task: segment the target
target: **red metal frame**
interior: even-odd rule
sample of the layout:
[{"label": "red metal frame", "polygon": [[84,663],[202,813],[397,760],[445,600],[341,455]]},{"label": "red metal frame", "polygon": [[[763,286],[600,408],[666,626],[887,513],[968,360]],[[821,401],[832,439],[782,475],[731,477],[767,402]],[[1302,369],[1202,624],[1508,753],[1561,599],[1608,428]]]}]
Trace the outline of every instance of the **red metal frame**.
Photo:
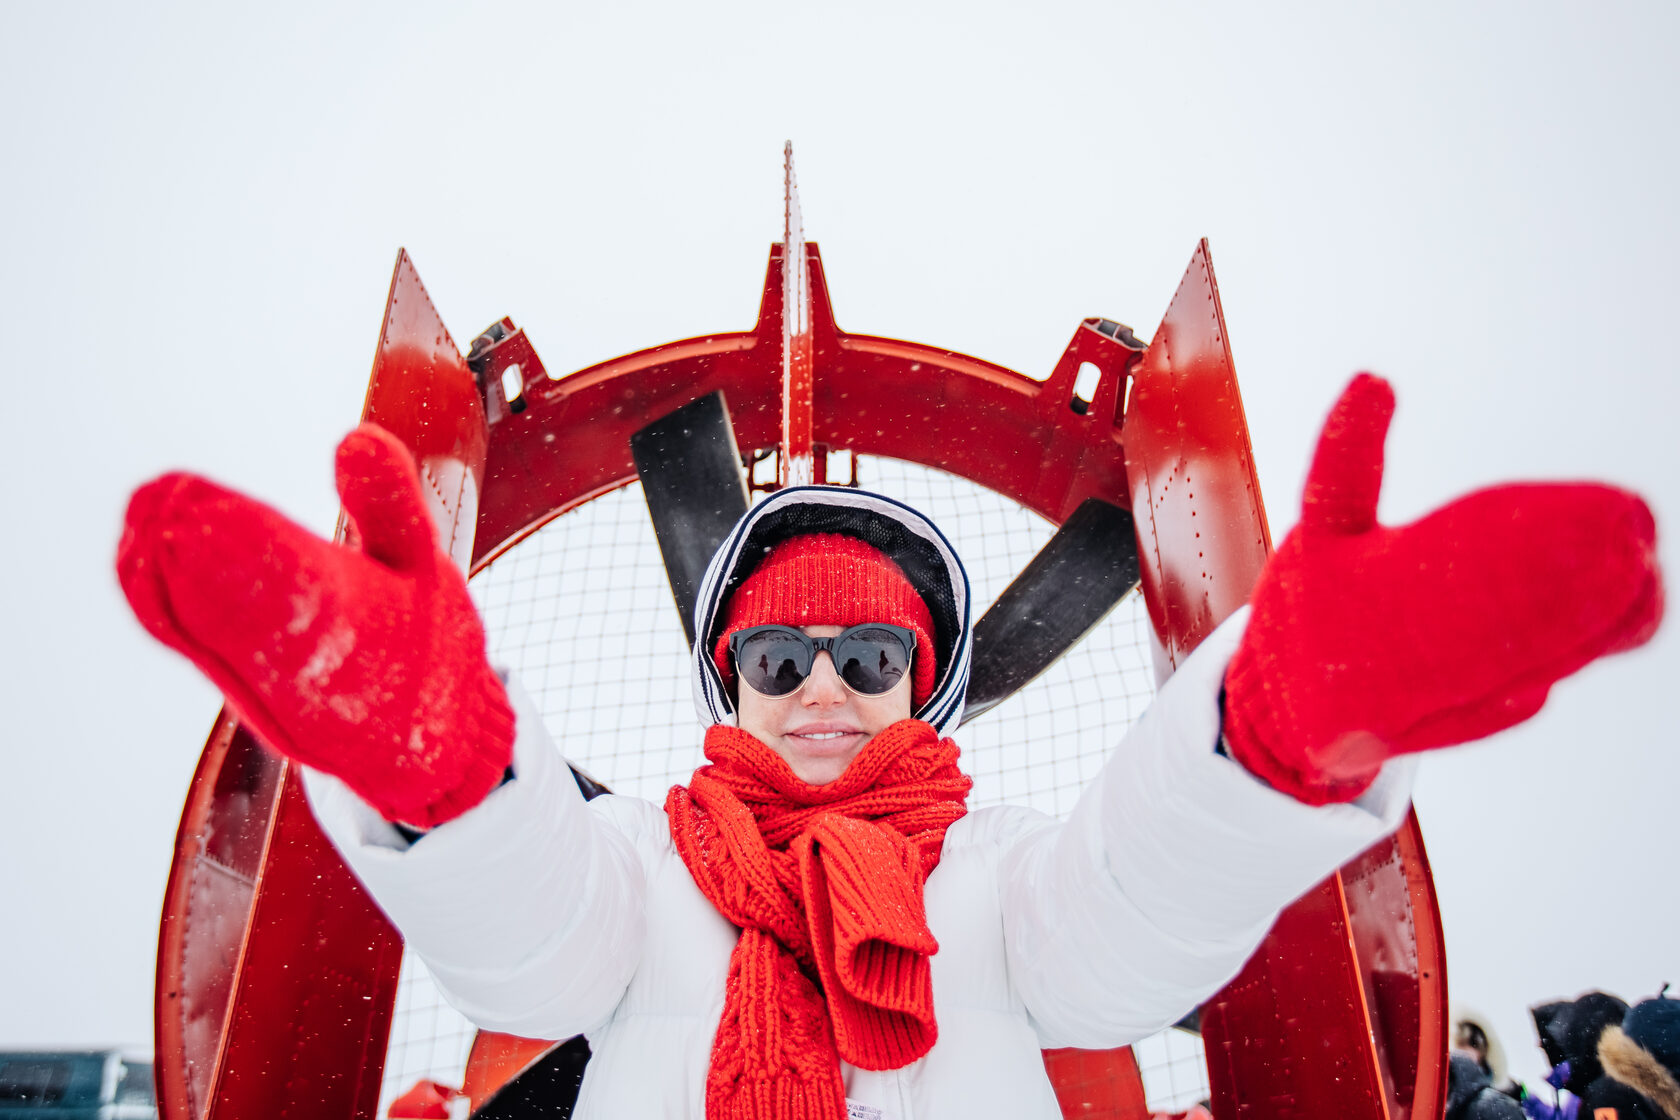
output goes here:
[{"label": "red metal frame", "polygon": [[[166,895],[160,941],[156,1003],[156,1071],[162,1115],[173,1120],[251,1120],[262,1117],[371,1117],[375,1109],[401,957],[401,940],[320,833],[290,764],[267,752],[224,711],[213,730],[189,794]],[[458,563],[468,562],[488,431],[479,390],[404,252],[397,261],[363,415],[399,435],[416,455],[444,539]]]},{"label": "red metal frame", "polygon": [[[1241,1115],[1403,1119],[1438,1116],[1444,1106],[1445,966],[1438,912],[1417,822],[1411,815],[1396,836],[1375,847],[1289,907],[1238,977],[1203,1008],[1202,1021],[1215,1114],[1223,1118]],[[1163,677],[1245,600],[1272,548],[1206,241],[1198,249],[1136,373],[1123,431],[1142,560],[1143,584],[1157,640],[1158,669]]]},{"label": "red metal frame", "polygon": [[[806,243],[812,302],[814,443],[911,461],[959,475],[994,489],[1060,524],[1087,496],[1129,503],[1117,421],[1129,368],[1138,360],[1138,352],[1097,330],[1098,318],[1083,321],[1049,378],[1042,382],[977,358],[912,342],[842,332],[835,322],[817,244]],[[555,516],[636,479],[628,437],[646,423],[713,391],[723,390],[742,453],[778,447],[781,427],[782,247],[773,246],[757,323],[751,331],[707,335],[659,345],[554,379],[501,342],[492,350],[484,374],[492,436],[473,561],[475,571]],[[1089,360],[1103,375],[1084,415],[1070,407],[1079,366]],[[501,388],[501,372],[516,362],[522,367],[524,411],[512,414]]]},{"label": "red metal frame", "polygon": [[[1095,318],[1082,322],[1048,379],[1041,382],[977,358],[910,342],[846,333],[835,323],[817,245],[796,241],[790,204],[789,254],[774,246],[755,328],[668,343],[551,380],[523,331],[511,330],[469,373],[404,255],[399,260],[365,412],[409,440],[433,489],[453,554],[476,571],[553,517],[635,479],[628,436],[650,421],[715,390],[725,391],[739,445],[747,453],[783,447],[785,345],[803,334],[810,342],[811,445],[908,460],[974,480],[1059,523],[1089,496],[1132,508],[1138,520],[1143,581],[1164,675],[1245,597],[1270,545],[1206,244],[1200,246],[1154,341],[1141,355]],[[291,774],[224,718],[213,733],[187,802],[166,904],[159,963],[158,1070],[168,1118],[369,1117],[375,1102],[397,964],[395,937],[314,829]],[[1247,971],[1203,1011],[1219,1116],[1428,1116],[1439,1112],[1446,1015],[1438,919],[1416,823],[1288,910]],[[1082,1057],[1077,1064],[1121,1077],[1136,1064],[1125,1052]],[[1102,371],[1089,402],[1075,402],[1074,381],[1084,361]],[[789,301],[789,277],[802,259],[810,299]],[[509,402],[501,374],[517,363],[521,389]],[[788,314],[790,302],[806,304],[808,330]]]},{"label": "red metal frame", "polygon": [[[1203,1008],[1202,1025],[1216,1116],[1431,1118],[1440,1116],[1445,1105],[1446,981],[1440,922],[1415,814],[1409,816],[1395,836],[1373,847],[1287,909],[1239,976]],[[1256,1021],[1312,1025],[1308,1030],[1256,1031]]]},{"label": "red metal frame", "polygon": [[1159,648],[1158,675],[1163,678],[1223,620],[1243,605],[1272,548],[1207,246],[1204,240],[1199,246],[1136,373],[1123,431],[1132,509],[1138,528],[1144,590]]},{"label": "red metal frame", "polygon": [[1149,1113],[1145,1089],[1137,1061],[1129,1047],[1114,1051],[1096,1051],[1065,1048],[1043,1051],[1044,1060],[1058,1103],[1065,1118],[1089,1118],[1093,1120],[1147,1120]]}]

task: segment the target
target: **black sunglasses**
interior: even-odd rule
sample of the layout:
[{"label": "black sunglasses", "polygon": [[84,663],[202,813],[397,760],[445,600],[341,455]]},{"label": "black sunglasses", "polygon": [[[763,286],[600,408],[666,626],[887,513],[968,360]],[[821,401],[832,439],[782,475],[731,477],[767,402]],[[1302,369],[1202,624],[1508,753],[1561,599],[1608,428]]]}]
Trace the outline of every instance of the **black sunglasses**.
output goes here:
[{"label": "black sunglasses", "polygon": [[809,676],[817,653],[827,650],[842,681],[854,692],[868,697],[888,693],[907,677],[916,642],[914,631],[890,624],[870,623],[850,627],[831,638],[814,638],[791,626],[769,625],[748,628],[731,634],[730,646],[741,680],[756,692],[769,697],[787,696],[798,690]]}]

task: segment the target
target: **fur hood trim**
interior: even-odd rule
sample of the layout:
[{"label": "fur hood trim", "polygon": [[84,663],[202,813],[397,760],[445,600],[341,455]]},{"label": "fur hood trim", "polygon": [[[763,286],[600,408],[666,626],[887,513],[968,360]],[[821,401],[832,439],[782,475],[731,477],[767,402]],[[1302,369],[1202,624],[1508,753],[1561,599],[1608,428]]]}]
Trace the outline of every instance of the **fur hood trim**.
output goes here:
[{"label": "fur hood trim", "polygon": [[1606,1028],[1599,1042],[1599,1057],[1607,1074],[1645,1096],[1671,1120],[1680,1120],[1680,1080],[1651,1053],[1640,1046],[1619,1027],[1613,1025]]},{"label": "fur hood trim", "polygon": [[1462,1024],[1474,1025],[1482,1034],[1486,1044],[1485,1060],[1494,1086],[1504,1085],[1507,1079],[1508,1065],[1501,1041],[1494,1029],[1491,1020],[1477,1009],[1464,1005],[1454,1004],[1449,1011],[1449,1019],[1453,1026],[1455,1033]]}]

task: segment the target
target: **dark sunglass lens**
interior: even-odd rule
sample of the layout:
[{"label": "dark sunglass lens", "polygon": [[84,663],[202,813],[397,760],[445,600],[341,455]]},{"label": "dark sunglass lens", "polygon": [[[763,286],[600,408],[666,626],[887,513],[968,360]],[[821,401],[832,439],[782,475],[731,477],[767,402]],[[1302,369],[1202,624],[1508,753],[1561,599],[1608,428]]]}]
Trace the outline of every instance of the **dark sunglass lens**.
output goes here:
[{"label": "dark sunglass lens", "polygon": [[805,646],[790,635],[768,632],[753,635],[741,643],[737,657],[738,666],[744,681],[757,692],[771,696],[787,695],[801,686],[809,670],[800,668],[805,662]]},{"label": "dark sunglass lens", "polygon": [[898,636],[889,631],[880,629],[863,629],[848,634],[837,650],[835,659],[842,679],[854,690],[869,695],[878,695],[889,691],[901,681],[908,670],[908,653]]}]

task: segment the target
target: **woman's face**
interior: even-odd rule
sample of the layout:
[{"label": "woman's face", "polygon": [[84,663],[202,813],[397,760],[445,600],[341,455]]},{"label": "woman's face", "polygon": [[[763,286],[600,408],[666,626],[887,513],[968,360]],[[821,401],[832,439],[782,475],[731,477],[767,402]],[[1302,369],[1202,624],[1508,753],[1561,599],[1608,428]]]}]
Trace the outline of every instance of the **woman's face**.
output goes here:
[{"label": "woman's face", "polygon": [[[776,751],[800,779],[812,785],[824,785],[836,780],[868,741],[891,724],[910,717],[912,692],[909,673],[889,692],[875,696],[859,695],[846,686],[836,671],[828,651],[817,653],[809,678],[791,695],[768,697],[743,684],[738,687],[738,725]],[[811,637],[837,637],[842,626],[805,626],[802,632]]]}]

